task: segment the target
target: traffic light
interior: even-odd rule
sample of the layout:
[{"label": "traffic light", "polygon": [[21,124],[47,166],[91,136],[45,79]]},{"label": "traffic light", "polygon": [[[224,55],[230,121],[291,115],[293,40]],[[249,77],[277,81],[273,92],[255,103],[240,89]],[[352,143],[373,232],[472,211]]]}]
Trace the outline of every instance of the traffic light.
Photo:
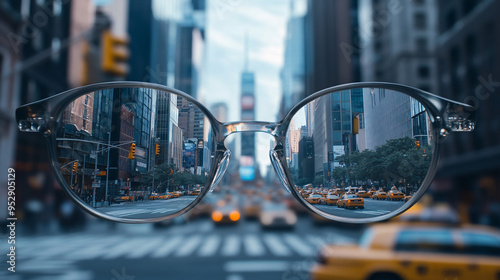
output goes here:
[{"label": "traffic light", "polygon": [[415,144],[417,149],[420,149],[420,142],[417,140],[415,140]]},{"label": "traffic light", "polygon": [[358,115],[354,117],[352,123],[352,134],[355,135],[359,133],[359,124],[360,118],[359,120],[359,115]]},{"label": "traffic light", "polygon": [[110,29],[103,31],[101,38],[101,68],[104,72],[112,74],[118,76],[125,76],[128,74],[129,68],[127,64],[127,61],[129,57],[129,53],[128,46],[129,42],[128,38],[122,38],[116,37],[112,35]]},{"label": "traffic light", "polygon": [[78,160],[76,160],[73,164],[73,170],[72,168],[73,172],[76,172],[78,167]]},{"label": "traffic light", "polygon": [[155,155],[159,155],[160,153],[160,145],[159,144],[155,144]]},{"label": "traffic light", "polygon": [[135,159],[135,152],[136,144],[134,143],[133,142],[130,146],[129,150],[128,159]]}]

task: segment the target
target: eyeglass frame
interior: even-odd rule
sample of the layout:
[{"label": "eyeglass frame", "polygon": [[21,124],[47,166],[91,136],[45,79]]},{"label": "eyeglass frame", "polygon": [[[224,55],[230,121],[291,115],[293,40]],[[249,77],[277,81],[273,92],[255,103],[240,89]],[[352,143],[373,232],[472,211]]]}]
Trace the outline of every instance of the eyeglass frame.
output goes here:
[{"label": "eyeglass frame", "polygon": [[[292,108],[280,122],[249,121],[223,122],[218,121],[207,108],[193,97],[179,90],[158,84],[143,82],[123,81],[92,84],[68,90],[50,97],[21,106],[16,111],[16,118],[20,132],[38,132],[43,134],[49,147],[50,164],[55,173],[56,178],[74,202],[90,214],[106,220],[125,223],[144,223],[157,222],[175,218],[189,211],[201,201],[217,184],[224,175],[231,152],[224,146],[224,141],[229,135],[240,132],[263,132],[273,136],[276,145],[269,153],[274,168],[284,188],[289,192],[305,207],[314,213],[333,221],[362,224],[382,221],[396,216],[407,210],[421,198],[430,185],[436,173],[441,150],[441,144],[449,132],[456,131],[474,131],[476,112],[472,106],[435,95],[417,88],[394,83],[378,82],[361,82],[338,85],[321,90],[308,96]],[[63,113],[69,104],[83,95],[112,88],[144,88],[161,91],[180,96],[197,106],[200,111],[207,117],[213,130],[216,147],[213,157],[213,163],[217,167],[210,170],[206,184],[201,193],[189,204],[177,212],[156,218],[134,219],[117,217],[98,211],[86,203],[73,192],[60,171],[57,153],[56,131]],[[399,208],[383,215],[365,218],[346,218],[324,212],[309,204],[299,193],[294,184],[284,151],[286,136],[290,122],[297,112],[310,102],[323,96],[344,90],[360,89],[358,88],[374,88],[398,91],[415,99],[424,106],[430,120],[433,143],[432,157],[428,171],[419,188],[409,201],[405,203]]]}]

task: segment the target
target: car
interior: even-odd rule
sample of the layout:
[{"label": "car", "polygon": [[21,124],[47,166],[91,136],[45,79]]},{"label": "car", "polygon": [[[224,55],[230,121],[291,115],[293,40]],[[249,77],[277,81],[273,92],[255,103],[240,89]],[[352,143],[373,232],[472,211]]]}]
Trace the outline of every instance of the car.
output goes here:
[{"label": "car", "polygon": [[340,188],[336,188],[333,192],[333,194],[338,195],[339,197],[343,195],[345,192],[344,190]]},{"label": "car", "polygon": [[450,225],[442,223],[413,223],[392,222],[381,224],[373,225],[364,232],[360,239],[359,244],[340,245],[326,245],[321,248],[316,261],[311,270],[311,279],[316,280],[332,279],[371,280],[385,280],[440,279],[498,279],[500,270],[500,231],[489,227],[465,225]]},{"label": "car", "polygon": [[311,204],[319,204],[320,202],[321,197],[322,199],[322,195],[318,194],[310,194],[312,195],[308,195],[310,196],[306,198],[307,199],[305,200]]},{"label": "car", "polygon": [[405,195],[404,198],[405,203],[406,202],[410,200],[412,197],[412,195]]},{"label": "car", "polygon": [[252,197],[247,199],[246,198],[243,210],[246,219],[257,219],[259,216],[261,209],[261,203],[259,198],[257,197]]},{"label": "car", "polygon": [[369,197],[370,197],[376,192],[378,191],[373,187],[369,190],[368,191]]},{"label": "car", "polygon": [[214,223],[218,225],[223,224],[234,224],[238,222],[240,220],[241,216],[240,212],[237,208],[236,206],[231,203],[227,203],[222,206],[218,207],[217,206],[213,212],[212,211],[211,217]]},{"label": "car", "polygon": [[352,193],[346,193],[338,199],[337,204],[338,207],[340,207],[348,209],[356,209],[354,208],[364,209],[364,200],[363,198],[359,198],[356,194]]},{"label": "car", "polygon": [[324,204],[329,205],[336,205],[339,198],[339,196],[332,194],[330,194],[325,197],[327,198],[324,198]]},{"label": "car", "polygon": [[197,190],[193,190],[191,193],[191,195],[196,196],[200,195],[201,191],[200,189],[195,189]]},{"label": "car", "polygon": [[271,202],[268,202],[263,205],[259,216],[259,220],[261,227],[266,228],[293,228],[297,221],[297,215],[292,211],[284,204],[275,203]]},{"label": "car", "polygon": [[387,199],[393,201],[400,201],[404,200],[405,195],[401,192],[397,190],[392,190],[388,192]]},{"label": "car", "polygon": [[369,193],[364,190],[360,190],[356,193],[358,197],[365,198],[369,198],[371,196],[370,193]]},{"label": "car", "polygon": [[153,193],[147,197],[149,198],[147,199],[151,200],[155,200],[159,198],[159,195],[157,193]]},{"label": "car", "polygon": [[382,191],[378,191],[376,192],[372,195],[372,199],[381,200],[385,200],[387,197],[387,193]]}]

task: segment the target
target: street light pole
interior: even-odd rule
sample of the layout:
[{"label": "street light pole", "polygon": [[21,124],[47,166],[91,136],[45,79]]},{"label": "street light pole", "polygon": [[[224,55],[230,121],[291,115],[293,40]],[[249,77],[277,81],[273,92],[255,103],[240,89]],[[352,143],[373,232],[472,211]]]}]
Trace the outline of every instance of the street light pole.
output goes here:
[{"label": "street light pole", "polygon": [[[97,144],[97,146],[95,154],[95,162],[94,179],[96,183],[97,181],[97,170],[98,156],[99,144]],[[93,206],[95,209],[95,196],[96,190],[93,186]]]},{"label": "street light pole", "polygon": [[105,197],[105,204],[107,204],[109,203],[108,198],[108,187],[109,181],[108,183],[109,175],[109,162],[111,143],[110,145],[111,139],[111,134],[112,133],[108,132],[108,150],[107,159],[106,176],[106,180]]}]

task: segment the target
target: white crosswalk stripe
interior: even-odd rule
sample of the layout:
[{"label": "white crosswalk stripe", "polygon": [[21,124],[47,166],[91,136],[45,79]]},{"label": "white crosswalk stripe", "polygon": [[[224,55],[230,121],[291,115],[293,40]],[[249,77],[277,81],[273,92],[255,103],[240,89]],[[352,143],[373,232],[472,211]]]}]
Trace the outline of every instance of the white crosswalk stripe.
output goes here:
[{"label": "white crosswalk stripe", "polygon": [[236,235],[229,235],[225,240],[222,247],[221,252],[222,256],[235,256],[239,254],[240,250],[240,246],[241,240],[240,242],[240,237]]},{"label": "white crosswalk stripe", "polygon": [[198,253],[198,256],[205,257],[206,257],[214,255],[219,247],[220,241],[221,243],[221,238],[216,235],[212,235],[214,236],[209,236],[204,242],[204,243]]},{"label": "white crosswalk stripe", "polygon": [[128,253],[144,244],[145,243],[149,241],[149,239],[145,238],[136,238],[138,239],[124,240],[120,241],[117,245],[106,250],[109,251],[105,254],[103,256],[104,259],[112,259],[121,257],[128,254]]},{"label": "white crosswalk stripe", "polygon": [[114,245],[115,237],[107,237],[99,236],[92,239],[94,240],[80,250],[73,250],[64,255],[64,258],[68,260],[77,260],[94,259],[100,257],[105,254],[109,250],[106,250],[108,247]]},{"label": "white crosswalk stripe", "polygon": [[174,236],[166,239],[163,245],[159,246],[156,250],[155,249],[151,255],[151,256],[155,258],[159,258],[166,257],[178,247],[181,246],[181,242],[185,239],[181,236]]},{"label": "white crosswalk stripe", "polygon": [[265,243],[269,249],[274,255],[281,256],[287,256],[291,255],[291,252],[286,246],[277,235],[273,235],[267,234],[263,236],[263,239]]},{"label": "white crosswalk stripe", "polygon": [[151,239],[147,242],[140,246],[135,248],[133,248],[127,256],[129,258],[140,258],[145,256],[150,253],[150,251],[154,248],[155,248],[165,240],[164,238],[153,238],[155,239]]},{"label": "white crosswalk stripe", "polygon": [[286,242],[287,242],[293,250],[302,256],[312,256],[314,255],[314,251],[309,244],[302,240],[297,236],[292,234],[288,234],[284,236],[285,243]]},{"label": "white crosswalk stripe", "polygon": [[260,256],[264,254],[265,254],[265,249],[263,245],[257,236],[252,234],[250,235],[246,235],[244,238],[244,242],[243,242],[246,254],[250,256]]},{"label": "white crosswalk stripe", "polygon": [[189,255],[194,251],[196,250],[198,246],[201,241],[201,236],[199,235],[195,235],[190,237],[187,241],[183,243],[183,245],[176,251],[175,256],[180,257],[184,257]]}]

